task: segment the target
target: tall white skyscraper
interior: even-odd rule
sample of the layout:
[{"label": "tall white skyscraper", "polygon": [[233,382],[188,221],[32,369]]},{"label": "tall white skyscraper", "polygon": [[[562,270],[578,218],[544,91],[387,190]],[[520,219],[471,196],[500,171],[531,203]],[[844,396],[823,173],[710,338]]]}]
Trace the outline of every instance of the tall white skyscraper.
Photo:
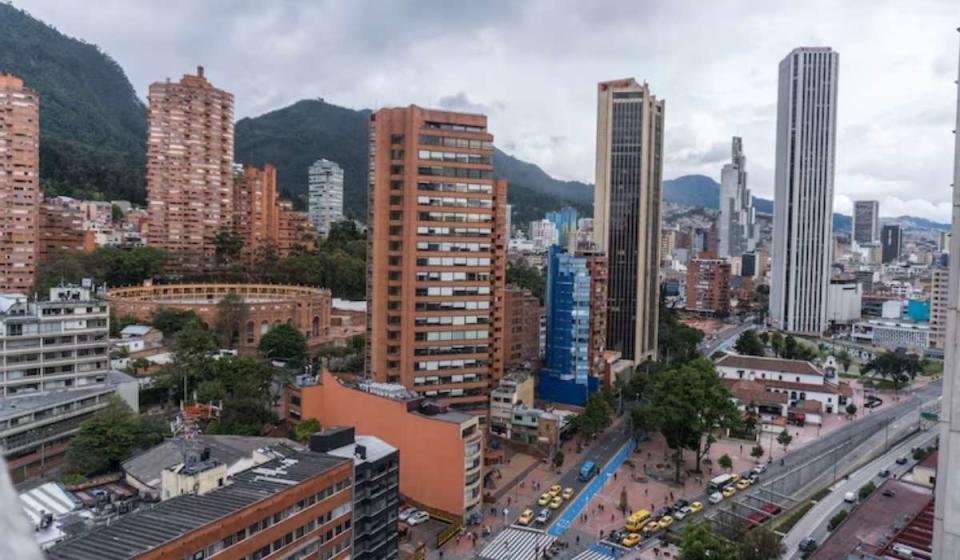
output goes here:
[{"label": "tall white skyscraper", "polygon": [[343,219],[343,186],[344,174],[342,168],[336,163],[323,158],[313,163],[308,171],[309,181],[309,219],[315,226],[319,234],[325,237],[329,234],[331,225],[336,222]]},{"label": "tall white skyscraper", "polygon": [[838,67],[838,54],[828,47],[807,48],[794,49],[779,65],[779,79],[774,209],[773,262],[770,308],[770,319],[774,327],[790,332],[805,334],[820,334],[827,326],[826,312],[833,244],[832,236]]},{"label": "tall white skyscraper", "polygon": [[747,185],[746,158],[743,153],[741,137],[732,137],[732,162],[723,166],[721,176],[720,217],[718,247],[718,257],[738,257],[755,249],[756,241],[755,213],[752,204],[752,197]]},{"label": "tall white skyscraper", "polygon": [[860,245],[874,245],[880,243],[879,202],[870,200],[854,201],[853,229],[853,241]]}]

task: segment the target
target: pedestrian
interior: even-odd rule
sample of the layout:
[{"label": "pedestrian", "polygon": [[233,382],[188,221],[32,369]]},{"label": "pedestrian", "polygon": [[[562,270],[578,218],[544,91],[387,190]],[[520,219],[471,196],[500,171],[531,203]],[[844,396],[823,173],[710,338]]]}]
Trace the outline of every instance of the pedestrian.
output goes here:
[{"label": "pedestrian", "polygon": [[741,443],[739,446],[739,451],[741,455],[743,452],[743,446]]},{"label": "pedestrian", "polygon": [[444,556],[444,554],[442,550],[440,551],[439,552],[439,560],[443,560]]},{"label": "pedestrian", "polygon": [[617,472],[614,472],[614,478],[616,482],[617,479]]},{"label": "pedestrian", "polygon": [[576,535],[576,543],[579,547],[580,543],[580,536],[578,535]]},{"label": "pedestrian", "polygon": [[612,513],[611,516],[611,522],[614,522],[615,520],[615,514]]},{"label": "pedestrian", "polygon": [[648,488],[644,488],[644,492],[645,496],[648,496]]}]

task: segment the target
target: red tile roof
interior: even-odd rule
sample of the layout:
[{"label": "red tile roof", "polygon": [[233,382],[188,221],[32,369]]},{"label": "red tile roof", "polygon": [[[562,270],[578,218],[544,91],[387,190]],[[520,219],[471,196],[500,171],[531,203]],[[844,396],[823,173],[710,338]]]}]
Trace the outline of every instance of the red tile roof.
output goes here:
[{"label": "red tile roof", "polygon": [[822,376],[823,372],[818,369],[809,361],[762,357],[728,354],[717,361],[717,366],[734,367],[748,369],[773,371],[798,374],[817,375]]}]

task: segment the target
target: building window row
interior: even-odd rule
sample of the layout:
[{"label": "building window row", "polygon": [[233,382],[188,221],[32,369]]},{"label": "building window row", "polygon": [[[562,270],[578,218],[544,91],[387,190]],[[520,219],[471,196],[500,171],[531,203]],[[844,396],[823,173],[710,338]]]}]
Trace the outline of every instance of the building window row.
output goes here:
[{"label": "building window row", "polygon": [[415,349],[414,354],[416,356],[449,355],[464,354],[482,354],[488,352],[489,346],[485,344],[479,345],[469,345],[420,347]]},{"label": "building window row", "polygon": [[458,168],[439,166],[418,166],[418,174],[424,176],[432,176],[475,179],[493,179],[493,171],[485,169],[476,169]]},{"label": "building window row", "polygon": [[450,297],[459,296],[489,295],[491,290],[490,286],[432,286],[428,287],[416,288],[416,296],[421,297],[437,297],[446,296]]},{"label": "building window row", "polygon": [[493,192],[493,187],[489,184],[461,183],[459,182],[418,182],[417,189],[423,191],[448,192],[475,193],[482,193],[489,194]]},{"label": "building window row", "polygon": [[446,267],[457,266],[469,266],[473,267],[480,266],[489,266],[492,259],[484,257],[422,257],[417,259],[416,264],[419,266],[442,266]]},{"label": "building window row", "polygon": [[493,207],[493,201],[490,199],[483,199],[456,197],[441,197],[417,196],[417,204],[423,206],[447,207],[468,208],[483,208],[488,209]]},{"label": "building window row", "polygon": [[428,317],[416,317],[415,322],[415,326],[455,326],[477,324],[489,324],[489,317],[485,316],[430,316]]},{"label": "building window row", "polygon": [[419,386],[440,385],[458,383],[472,383],[484,381],[485,376],[473,373],[472,374],[436,376],[414,377],[414,385]]},{"label": "building window row", "polygon": [[448,331],[433,331],[419,332],[415,333],[415,341],[442,341],[465,340],[481,340],[489,337],[489,330],[482,330]]},{"label": "building window row", "polygon": [[472,359],[455,359],[453,360],[443,360],[415,362],[415,370],[420,371],[434,371],[469,368],[485,368],[489,366],[488,360]]},{"label": "building window row", "polygon": [[463,132],[486,132],[484,127],[460,124],[444,123],[429,121],[425,123],[425,128],[430,129],[449,130]]},{"label": "building window row", "polygon": [[471,272],[449,272],[427,271],[418,271],[416,274],[417,281],[441,281],[445,282],[460,281],[480,281],[485,282],[489,280],[489,274],[485,273]]},{"label": "building window row", "polygon": [[492,158],[488,155],[471,153],[457,152],[449,152],[426,150],[419,150],[418,157],[421,160],[450,162],[476,164],[483,164],[487,165],[492,164]]},{"label": "building window row", "polygon": [[417,234],[421,236],[442,236],[465,237],[489,237],[493,231],[489,228],[452,227],[429,227],[421,226],[417,228]]},{"label": "building window row", "polygon": [[486,243],[429,242],[425,241],[421,241],[417,243],[417,249],[423,251],[452,252],[490,252],[490,244]]},{"label": "building window row", "polygon": [[446,222],[469,223],[481,223],[492,222],[493,218],[492,214],[462,213],[459,212],[420,212],[418,218],[420,221]]},{"label": "building window row", "polygon": [[428,135],[419,135],[419,143],[425,145],[449,147],[459,148],[474,149],[493,150],[493,143],[490,141],[475,139],[461,138],[444,136]]}]

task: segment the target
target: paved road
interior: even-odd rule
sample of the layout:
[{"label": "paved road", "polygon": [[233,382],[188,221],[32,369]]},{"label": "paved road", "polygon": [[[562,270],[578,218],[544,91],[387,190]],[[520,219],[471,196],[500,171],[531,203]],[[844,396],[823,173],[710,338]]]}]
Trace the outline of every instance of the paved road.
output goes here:
[{"label": "paved road", "polygon": [[739,335],[745,331],[756,328],[752,318],[747,318],[744,323],[732,330],[724,331],[721,336],[714,340],[709,342],[705,341],[700,348],[701,355],[709,357],[715,352],[728,344],[732,344]]},{"label": "paved road", "polygon": [[[912,447],[926,447],[936,439],[938,430],[929,430],[923,432],[919,432],[893,447],[887,452],[850,475],[848,479],[837,482],[832,488],[832,492],[819,501],[792,529],[783,540],[789,558],[799,558],[798,546],[801,540],[808,537],[814,538],[819,544],[823,543],[828,533],[827,524],[832,516],[840,509],[846,509],[845,494],[849,492],[856,494],[861,487],[872,480],[878,487],[884,479],[877,474],[884,469],[889,470],[892,477],[898,478],[910,470],[915,462],[909,454]],[[896,459],[905,456],[911,460],[905,465],[896,465]]]}]

